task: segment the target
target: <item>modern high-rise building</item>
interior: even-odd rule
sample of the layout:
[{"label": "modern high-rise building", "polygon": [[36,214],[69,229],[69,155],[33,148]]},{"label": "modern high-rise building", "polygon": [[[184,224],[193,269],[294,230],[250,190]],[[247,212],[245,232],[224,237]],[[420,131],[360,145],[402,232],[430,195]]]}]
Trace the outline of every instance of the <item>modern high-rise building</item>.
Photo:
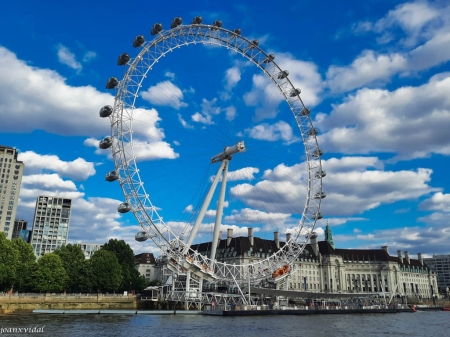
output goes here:
[{"label": "modern high-rise building", "polygon": [[24,220],[15,220],[13,230],[12,239],[21,238],[26,242],[29,242],[29,238],[30,232],[27,227],[28,225],[28,221]]},{"label": "modern high-rise building", "polygon": [[103,246],[102,244],[86,243],[76,243],[72,245],[79,246],[84,254],[86,259],[90,259],[95,252],[96,251],[100,250]]},{"label": "modern high-rise building", "polygon": [[438,286],[440,292],[444,293],[448,296],[449,291],[450,287],[450,253],[445,255],[435,255],[431,258],[424,258],[424,260],[429,267],[437,274]]},{"label": "modern high-rise building", "polygon": [[16,215],[20,188],[24,167],[24,163],[17,160],[18,152],[15,148],[0,145],[0,232],[5,232],[8,239],[12,238],[14,222]]},{"label": "modern high-rise building", "polygon": [[47,253],[51,253],[56,249],[67,243],[68,233],[69,229],[72,200],[67,198],[47,196],[39,196],[36,201],[36,205],[32,232],[31,241],[35,254],[38,258]]}]

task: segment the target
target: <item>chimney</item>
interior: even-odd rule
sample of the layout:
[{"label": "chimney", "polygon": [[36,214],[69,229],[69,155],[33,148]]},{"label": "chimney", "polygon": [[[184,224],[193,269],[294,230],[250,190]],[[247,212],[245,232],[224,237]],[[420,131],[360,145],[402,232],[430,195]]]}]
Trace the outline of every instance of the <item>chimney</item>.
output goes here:
[{"label": "chimney", "polygon": [[274,241],[277,249],[281,248],[280,247],[279,234],[277,230],[275,233],[274,231]]},{"label": "chimney", "polygon": [[389,253],[388,246],[383,246],[381,247],[389,256]]},{"label": "chimney", "polygon": [[222,231],[219,231],[219,233],[217,247],[219,246],[222,239]]},{"label": "chimney", "polygon": [[423,260],[422,254],[420,253],[418,253],[418,260],[422,267],[424,265]]},{"label": "chimney", "polygon": [[291,233],[286,233],[286,244],[289,240],[290,242],[291,237]]},{"label": "chimney", "polygon": [[409,265],[410,263],[409,252],[408,251],[404,251],[405,257],[406,260]]},{"label": "chimney", "polygon": [[253,228],[249,227],[248,230],[248,235],[249,241],[251,246],[254,246],[254,239],[253,232]]},{"label": "chimney", "polygon": [[233,237],[233,230],[232,228],[228,228],[227,231],[227,246],[229,246]]},{"label": "chimney", "polygon": [[400,261],[401,264],[403,264],[403,259],[401,250],[397,250],[398,257]]},{"label": "chimney", "polygon": [[310,243],[316,257],[320,256],[319,255],[319,251],[318,242],[317,240],[318,236],[316,232],[313,232],[311,236],[310,237]]}]

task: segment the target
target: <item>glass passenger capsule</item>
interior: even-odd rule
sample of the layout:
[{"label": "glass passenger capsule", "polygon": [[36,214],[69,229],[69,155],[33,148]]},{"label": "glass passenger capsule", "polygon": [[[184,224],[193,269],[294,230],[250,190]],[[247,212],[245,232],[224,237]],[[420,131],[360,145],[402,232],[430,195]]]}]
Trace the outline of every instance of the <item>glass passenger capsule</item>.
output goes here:
[{"label": "glass passenger capsule", "polygon": [[136,48],[140,47],[145,43],[145,39],[144,36],[140,35],[139,35],[135,37],[133,41],[133,47]]},{"label": "glass passenger capsule", "polygon": [[325,172],[327,171],[321,170],[320,170],[316,172],[314,176],[316,177],[314,178],[318,178],[317,179],[325,177],[327,173]]},{"label": "glass passenger capsule", "polygon": [[148,238],[147,233],[143,231],[138,232],[135,236],[135,240],[139,242],[142,242],[147,240]]},{"label": "glass passenger capsule", "polygon": [[112,170],[114,171],[110,171],[106,174],[105,179],[106,181],[111,182],[112,182],[118,179],[119,177],[116,171]]},{"label": "glass passenger capsule", "polygon": [[162,31],[163,27],[161,23],[158,23],[154,24],[151,30],[151,35],[156,35]]},{"label": "glass passenger capsule", "polygon": [[118,206],[117,211],[120,213],[126,213],[130,211],[131,209],[131,205],[129,203],[125,202],[123,203],[122,203]]},{"label": "glass passenger capsule", "polygon": [[129,54],[125,53],[121,54],[118,58],[117,63],[119,66],[125,65],[130,61],[130,57]]},{"label": "glass passenger capsule", "polygon": [[319,212],[318,212],[314,214],[314,218],[315,220],[319,220],[323,218],[323,214]]},{"label": "glass passenger capsule", "polygon": [[267,64],[268,63],[272,62],[275,58],[275,55],[274,54],[270,54],[267,56],[266,57],[263,62]]},{"label": "glass passenger capsule", "polygon": [[312,156],[318,158],[322,156],[324,152],[322,150],[318,149],[317,148],[314,152],[313,150]]},{"label": "glass passenger capsule", "polygon": [[100,149],[107,149],[112,146],[112,139],[110,137],[106,137],[100,141],[99,146]]},{"label": "glass passenger capsule", "polygon": [[310,114],[310,109],[307,108],[303,108],[301,112],[300,113],[301,116],[306,116]]},{"label": "glass passenger capsule", "polygon": [[118,79],[116,77],[113,77],[109,78],[106,84],[106,89],[114,89],[119,83]]},{"label": "glass passenger capsule", "polygon": [[309,133],[307,133],[309,137],[312,137],[317,135],[318,133],[318,129],[316,128],[312,128],[307,132]]},{"label": "glass passenger capsule", "polygon": [[202,22],[202,18],[201,16],[197,16],[192,20],[192,24],[201,24]]},{"label": "glass passenger capsule", "polygon": [[298,96],[301,92],[302,91],[298,88],[294,88],[296,89],[292,89],[290,92],[289,96],[292,97]]},{"label": "glass passenger capsule", "polygon": [[259,45],[259,41],[257,40],[252,40],[250,44],[249,43],[249,48],[251,49],[257,47]]},{"label": "glass passenger capsule", "polygon": [[172,29],[177,27],[182,24],[182,18],[180,17],[176,17],[172,20],[171,27]]},{"label": "glass passenger capsule", "polygon": [[219,28],[222,27],[222,22],[221,20],[217,20],[215,21],[214,21],[212,25]]},{"label": "glass passenger capsule", "polygon": [[285,70],[283,71],[282,71],[278,74],[277,78],[279,79],[283,79],[287,77],[289,75],[289,71]]},{"label": "glass passenger capsule", "polygon": [[234,34],[239,35],[241,35],[241,29],[239,28],[237,28],[233,30]]},{"label": "glass passenger capsule", "polygon": [[99,112],[99,116],[103,118],[108,117],[112,114],[113,110],[112,106],[108,105],[106,105],[101,108]]},{"label": "glass passenger capsule", "polygon": [[314,199],[322,199],[326,198],[326,193],[322,191],[323,192],[318,192],[314,195]]}]

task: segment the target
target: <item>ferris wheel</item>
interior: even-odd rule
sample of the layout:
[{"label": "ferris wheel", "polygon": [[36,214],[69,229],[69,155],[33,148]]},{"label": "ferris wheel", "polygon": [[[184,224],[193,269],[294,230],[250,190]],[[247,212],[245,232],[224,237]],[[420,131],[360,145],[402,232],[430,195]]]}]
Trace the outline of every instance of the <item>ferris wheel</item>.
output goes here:
[{"label": "ferris wheel", "polygon": [[[318,145],[317,137],[318,131],[312,124],[310,112],[300,97],[301,90],[295,87],[289,78],[289,71],[280,67],[275,60],[275,55],[267,53],[260,48],[258,41],[242,37],[240,29],[228,30],[222,27],[221,20],[210,24],[204,24],[201,17],[195,17],[190,24],[182,24],[182,19],[177,17],[172,22],[169,30],[163,30],[162,24],[158,23],[151,28],[152,39],[148,42],[141,34],[134,39],[133,46],[139,51],[133,59],[127,52],[120,55],[116,64],[127,67],[122,81],[113,76],[107,80],[106,88],[116,90],[114,106],[104,106],[100,111],[100,117],[110,117],[111,135],[101,140],[98,147],[111,150],[116,168],[105,176],[107,181],[119,181],[125,200],[118,208],[119,213],[133,212],[142,230],[135,236],[137,241],[151,239],[168,258],[174,269],[190,271],[200,277],[213,282],[229,282],[258,281],[269,277],[278,270],[286,270],[302,252],[312,234],[317,220],[323,217],[320,211],[321,200],[326,196],[322,189],[322,178],[327,174],[322,169],[321,161],[322,151]],[[186,188],[170,186],[178,193],[194,194],[198,195],[196,206],[187,202],[180,206],[190,217],[181,225],[165,213],[168,207],[161,207],[157,191],[151,192],[153,184],[172,183],[168,178],[162,179],[154,176],[155,168],[140,159],[138,132],[142,127],[143,109],[139,100],[142,96],[144,81],[169,53],[178,54],[188,67],[183,51],[196,45],[232,51],[246,62],[270,83],[286,106],[290,116],[283,125],[293,125],[298,130],[294,141],[275,150],[269,146],[261,146],[261,137],[251,137],[251,119],[247,119],[249,125],[206,122],[200,132],[202,138],[194,145],[195,139],[187,142],[191,148],[199,148],[202,156],[195,154],[172,156],[172,166],[187,171],[195,164],[198,168],[193,168],[191,172],[198,172],[203,165],[212,168],[194,185],[186,186],[192,179],[190,174],[185,174],[183,183]],[[256,228],[262,236],[264,231],[278,232],[284,230],[290,233],[280,246],[258,258],[229,263],[219,251],[221,229],[227,227],[223,220],[239,219],[242,209],[246,209],[247,228],[252,223],[250,214],[257,214]],[[253,165],[248,155],[263,163],[266,156],[283,154],[291,146],[296,148],[294,154],[298,161],[302,157],[303,165],[291,163],[290,168],[298,173],[303,188],[301,197],[297,197],[296,186],[289,182],[277,181],[278,185],[271,184],[268,177],[287,165],[274,165],[259,176],[259,181],[253,185],[247,182],[238,184],[232,178],[232,173],[243,172]],[[199,249],[198,242],[208,237],[201,233],[214,202],[217,206],[214,211],[215,220],[208,225],[210,230],[209,240],[210,244],[206,252]],[[227,193],[233,194],[237,200],[235,208],[223,216],[228,204]],[[280,225],[279,219],[284,213],[289,214],[289,223]],[[189,164],[182,165],[175,162],[189,156]],[[290,199],[286,202],[280,199],[286,191]],[[285,212],[276,212],[276,205],[281,205]],[[148,179],[143,176],[147,169],[151,172]],[[214,133],[208,130],[213,125],[218,129]],[[167,129],[174,126],[175,121],[171,124],[164,124]],[[293,205],[287,212],[285,208],[289,202]],[[197,185],[202,185],[203,189],[195,192]],[[285,180],[295,179],[289,173]],[[170,208],[179,206],[173,200]],[[157,121],[165,118],[152,115]],[[235,228],[240,230],[239,223],[235,222]],[[178,112],[178,120],[185,121]],[[192,127],[186,135],[193,135]],[[173,90],[167,96],[172,96],[176,94]],[[249,197],[251,190],[256,194]],[[260,170],[252,168],[254,173]]]}]

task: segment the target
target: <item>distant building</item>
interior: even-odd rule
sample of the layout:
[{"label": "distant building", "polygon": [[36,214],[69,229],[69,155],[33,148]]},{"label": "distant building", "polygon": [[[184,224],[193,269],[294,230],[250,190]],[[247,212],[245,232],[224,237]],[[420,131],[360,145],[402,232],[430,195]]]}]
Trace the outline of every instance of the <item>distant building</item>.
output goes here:
[{"label": "distant building", "polygon": [[143,253],[141,254],[135,255],[135,267],[138,271],[140,275],[145,277],[147,281],[150,281],[156,279],[155,270],[156,261],[154,255],[151,253]]},{"label": "distant building", "polygon": [[431,258],[424,258],[425,263],[437,274],[437,279],[439,291],[442,293],[448,293],[450,286],[450,254],[445,255],[435,255]]},{"label": "distant building", "polygon": [[100,250],[103,246],[102,244],[86,243],[76,243],[72,245],[78,246],[80,247],[84,254],[86,259],[90,259],[94,253],[96,251]]},{"label": "distant building", "polygon": [[[373,293],[384,295],[401,295],[412,297],[430,298],[437,293],[437,280],[436,275],[425,263],[418,253],[418,259],[411,259],[406,251],[404,258],[399,250],[397,256],[390,256],[387,246],[376,249],[339,249],[333,247],[333,243],[331,229],[327,225],[326,236],[326,241],[318,241],[316,233],[311,236],[310,244],[307,244],[301,255],[294,261],[291,273],[286,277],[282,287],[286,290],[320,292]],[[253,236],[253,229],[249,228],[249,237],[233,237],[233,230],[228,228],[227,239],[219,239],[216,255],[217,260],[228,264],[245,265],[268,257],[272,255],[286,244],[279,240],[278,232],[274,232],[274,240],[261,239]],[[155,274],[164,284],[168,279],[167,258],[163,256],[158,259]],[[192,249],[205,256],[210,256],[211,250],[211,242],[191,245]],[[203,289],[214,288],[219,285],[204,282]],[[274,287],[272,282],[262,282],[261,286]],[[248,271],[242,268],[241,274],[245,276]],[[290,234],[286,234],[286,241],[290,240]]]},{"label": "distant building", "polygon": [[17,238],[22,237],[22,232],[23,230],[27,230],[28,222],[29,221],[23,220],[15,220],[12,234],[12,239],[16,239]]},{"label": "distant building", "polygon": [[5,232],[8,239],[12,239],[14,222],[17,211],[19,194],[24,167],[24,163],[17,160],[18,152],[17,150],[11,147],[0,145],[0,232]]},{"label": "distant building", "polygon": [[47,253],[51,253],[56,249],[67,243],[68,234],[70,222],[70,218],[72,203],[71,199],[59,197],[45,196],[39,196],[36,201],[36,205],[32,231],[31,241],[35,254],[38,258]]}]

